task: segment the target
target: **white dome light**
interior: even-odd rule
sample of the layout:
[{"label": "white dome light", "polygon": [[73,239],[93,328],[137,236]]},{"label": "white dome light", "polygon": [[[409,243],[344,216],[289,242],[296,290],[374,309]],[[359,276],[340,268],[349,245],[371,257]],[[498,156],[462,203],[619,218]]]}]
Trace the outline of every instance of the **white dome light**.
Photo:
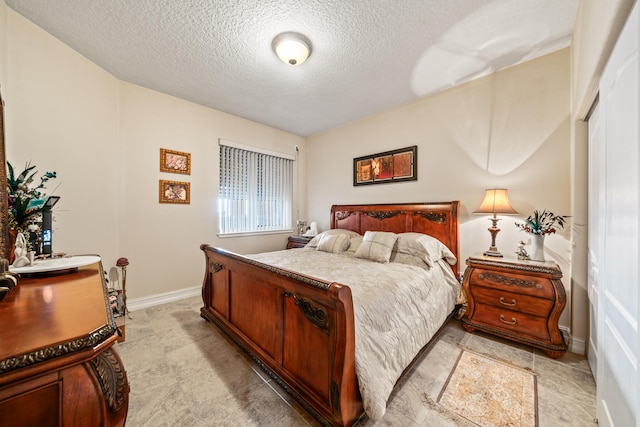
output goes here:
[{"label": "white dome light", "polygon": [[284,62],[290,65],[295,66],[302,64],[309,56],[311,52],[311,43],[306,37],[300,34],[291,32],[286,32],[280,34],[274,38],[272,45],[273,48],[278,57]]}]

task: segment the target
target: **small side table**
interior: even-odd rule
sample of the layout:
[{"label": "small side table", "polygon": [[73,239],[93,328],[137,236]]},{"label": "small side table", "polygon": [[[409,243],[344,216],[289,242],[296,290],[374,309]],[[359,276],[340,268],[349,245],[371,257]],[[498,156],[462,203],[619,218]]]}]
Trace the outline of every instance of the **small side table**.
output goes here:
[{"label": "small side table", "polygon": [[287,249],[302,248],[314,237],[306,236],[295,235],[289,237],[288,240],[286,248]]},{"label": "small side table", "polygon": [[527,261],[510,258],[498,258],[479,255],[470,257],[466,262],[467,266],[464,274],[463,285],[468,301],[468,307],[462,319],[463,325],[467,331],[472,332],[476,329],[539,348],[553,358],[561,357],[568,349],[558,325],[559,318],[566,304],[566,293],[561,280],[562,272],[556,263],[549,261],[545,262]]}]

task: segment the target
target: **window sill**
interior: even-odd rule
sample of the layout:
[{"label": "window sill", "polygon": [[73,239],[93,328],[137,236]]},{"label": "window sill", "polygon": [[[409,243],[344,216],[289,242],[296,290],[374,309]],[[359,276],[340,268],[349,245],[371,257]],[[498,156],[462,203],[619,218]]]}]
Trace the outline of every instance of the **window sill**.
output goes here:
[{"label": "window sill", "polygon": [[284,234],[290,235],[295,231],[292,229],[284,229],[284,230],[260,231],[247,232],[229,233],[217,233],[217,237],[221,239],[230,238],[240,237],[259,236],[267,235]]}]

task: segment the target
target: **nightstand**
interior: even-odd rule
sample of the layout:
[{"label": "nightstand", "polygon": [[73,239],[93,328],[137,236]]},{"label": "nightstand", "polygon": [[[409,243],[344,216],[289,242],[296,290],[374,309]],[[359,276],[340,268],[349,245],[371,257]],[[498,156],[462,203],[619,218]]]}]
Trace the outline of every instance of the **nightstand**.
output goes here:
[{"label": "nightstand", "polygon": [[462,319],[463,325],[467,331],[472,332],[476,329],[539,348],[553,358],[561,357],[568,349],[558,325],[558,320],[566,304],[566,296],[564,287],[561,281],[562,273],[557,264],[551,261],[541,262],[502,258],[488,257],[479,255],[471,257],[466,261],[467,267],[464,274],[463,285],[468,301],[468,307]]},{"label": "nightstand", "polygon": [[296,235],[288,237],[288,241],[287,244],[286,249],[303,248],[313,237],[314,236],[305,236]]}]

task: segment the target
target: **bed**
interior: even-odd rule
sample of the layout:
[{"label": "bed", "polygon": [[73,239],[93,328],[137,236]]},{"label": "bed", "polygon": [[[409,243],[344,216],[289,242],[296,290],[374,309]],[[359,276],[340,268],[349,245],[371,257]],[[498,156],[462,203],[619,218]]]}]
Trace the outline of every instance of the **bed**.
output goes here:
[{"label": "bed", "polygon": [[[370,418],[377,419],[384,415],[387,399],[449,318],[454,314],[460,301],[458,277],[459,248],[458,233],[458,201],[441,203],[354,205],[334,205],[331,209],[330,229],[313,239],[305,248],[259,254],[241,255],[203,244],[206,268],[202,291],[203,305],[200,316],[214,323],[311,414],[324,425],[351,426]],[[438,254],[426,256],[427,267],[415,265],[415,257],[403,255],[416,241]],[[405,310],[395,304],[414,310],[403,318],[394,317]],[[380,242],[385,244],[383,259],[376,259],[379,255]],[[364,271],[369,277],[351,276],[354,271]],[[390,262],[384,262],[390,243],[392,247]],[[372,290],[388,288],[386,296]],[[422,284],[423,275],[429,286]]]}]

